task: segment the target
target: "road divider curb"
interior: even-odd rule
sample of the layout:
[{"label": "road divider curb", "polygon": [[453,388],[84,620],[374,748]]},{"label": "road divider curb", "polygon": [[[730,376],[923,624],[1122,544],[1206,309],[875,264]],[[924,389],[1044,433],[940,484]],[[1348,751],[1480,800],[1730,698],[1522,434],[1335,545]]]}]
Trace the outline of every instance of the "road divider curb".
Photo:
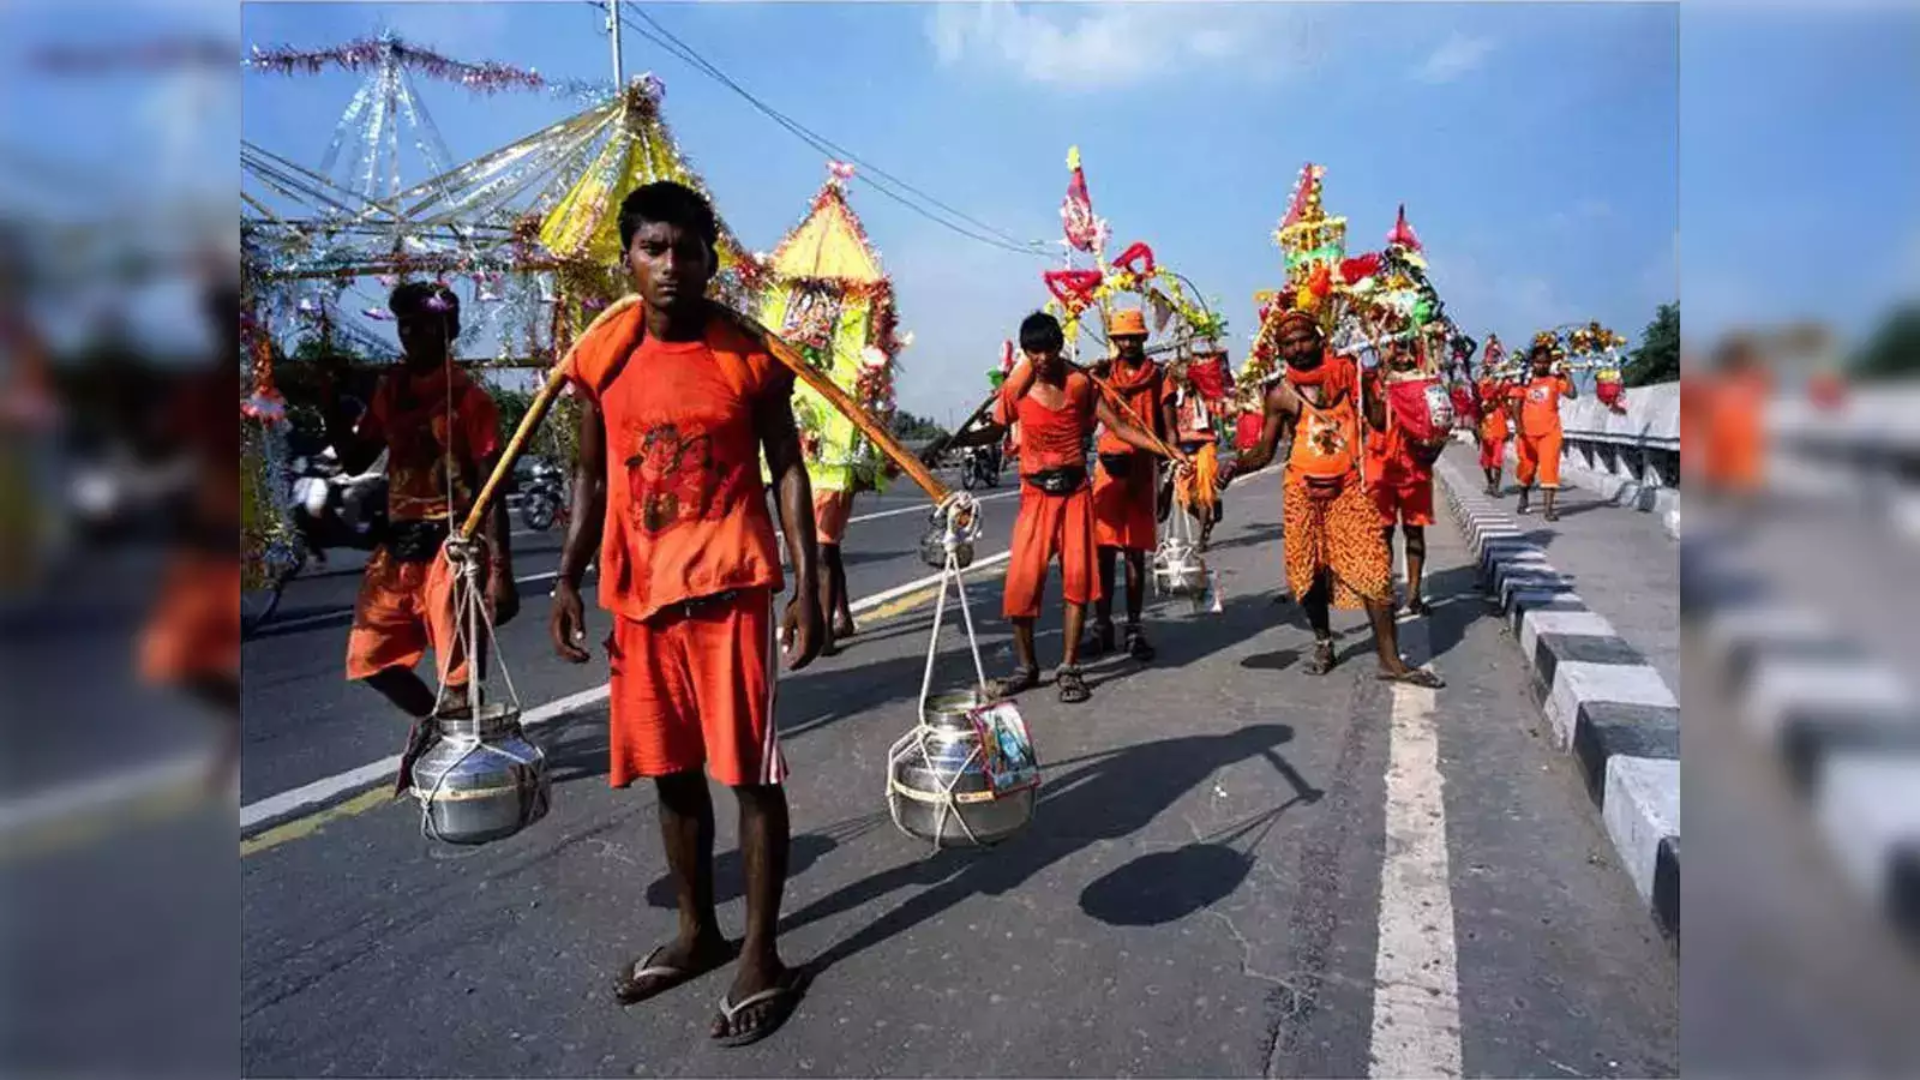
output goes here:
[{"label": "road divider curb", "polygon": [[1479,567],[1483,586],[1497,601],[1530,672],[1534,694],[1552,730],[1555,747],[1574,756],[1620,862],[1660,929],[1677,943],[1679,932],[1680,742],[1678,701],[1659,673],[1578,596],[1571,578],[1559,572],[1503,511],[1463,476],[1452,461],[1441,459],[1434,475]]},{"label": "road divider curb", "polygon": [[1920,943],[1920,701],[1908,680],[1814,611],[1776,600],[1761,575],[1742,573],[1727,549],[1710,537],[1682,540],[1682,631],[1700,644],[1706,670],[1700,674],[1732,704],[1744,730],[1775,756],[1796,792],[1808,801],[1816,829],[1844,880],[1908,937]]}]

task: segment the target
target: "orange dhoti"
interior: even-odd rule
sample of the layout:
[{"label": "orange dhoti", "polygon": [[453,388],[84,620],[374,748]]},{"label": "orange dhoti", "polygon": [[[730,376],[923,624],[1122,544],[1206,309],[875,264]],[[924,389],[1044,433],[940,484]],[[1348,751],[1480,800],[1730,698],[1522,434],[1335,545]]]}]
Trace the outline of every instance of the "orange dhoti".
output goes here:
[{"label": "orange dhoti", "polygon": [[140,639],[138,663],[141,678],[156,684],[177,684],[205,678],[238,679],[240,671],[241,633],[239,609],[242,570],[236,553],[183,551],[173,559],[167,570],[155,611]]},{"label": "orange dhoti", "polygon": [[454,601],[457,573],[442,551],[428,562],[400,562],[382,545],[367,564],[356,606],[348,643],[347,676],[349,680],[363,680],[389,668],[413,669],[430,649],[435,653],[440,683],[444,686],[461,686],[467,682],[468,665],[460,643]]},{"label": "orange dhoti", "polygon": [[1480,437],[1480,453],[1479,457],[1480,467],[1484,469],[1503,468],[1507,438],[1505,433],[1496,435],[1483,432]]},{"label": "orange dhoti", "polygon": [[842,543],[849,522],[853,492],[816,489],[813,493],[813,502],[817,543],[825,545],[838,545]]},{"label": "orange dhoti", "polygon": [[1109,473],[1103,461],[1095,471],[1092,492],[1095,543],[1097,547],[1111,547],[1134,551],[1152,551],[1156,545],[1157,460],[1149,454],[1137,452],[1127,455],[1126,475],[1119,479]]},{"label": "orange dhoti", "polygon": [[1069,604],[1084,605],[1100,598],[1094,538],[1093,500],[1090,488],[1084,487],[1071,495],[1050,495],[1029,484],[1022,487],[1020,511],[1014,527],[1005,586],[1003,615],[1010,619],[1039,617],[1048,566],[1057,555],[1061,563],[1063,594]]},{"label": "orange dhoti", "polygon": [[1176,497],[1180,506],[1198,514],[1205,521],[1218,504],[1218,459],[1216,442],[1204,441],[1197,444],[1187,443],[1180,448],[1188,454],[1194,466],[1176,481]]},{"label": "orange dhoti", "polygon": [[1284,552],[1289,585],[1295,596],[1302,597],[1311,591],[1321,571],[1328,571],[1331,579],[1331,605],[1340,608],[1360,608],[1368,601],[1386,603],[1391,597],[1391,557],[1380,528],[1378,510],[1355,476],[1332,498],[1317,498],[1309,492],[1305,481],[1290,471],[1284,484]]},{"label": "orange dhoti", "polygon": [[1534,486],[1537,477],[1539,487],[1556,490],[1560,485],[1560,465],[1563,437],[1561,432],[1555,431],[1537,436],[1521,435],[1517,442],[1516,480],[1523,486]]}]

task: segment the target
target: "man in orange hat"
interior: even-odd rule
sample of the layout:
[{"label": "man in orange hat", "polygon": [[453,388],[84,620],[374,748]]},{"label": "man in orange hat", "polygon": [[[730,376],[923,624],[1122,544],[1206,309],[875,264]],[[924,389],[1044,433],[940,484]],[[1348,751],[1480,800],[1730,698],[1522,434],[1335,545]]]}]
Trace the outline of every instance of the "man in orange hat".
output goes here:
[{"label": "man in orange hat", "polygon": [[[1116,636],[1112,616],[1117,561],[1123,553],[1126,561],[1127,606],[1126,649],[1132,658],[1146,663],[1155,655],[1142,630],[1142,613],[1147,582],[1146,561],[1157,542],[1156,529],[1157,462],[1152,454],[1137,449],[1110,427],[1103,427],[1095,446],[1099,462],[1092,488],[1095,538],[1101,586],[1095,605],[1096,617],[1087,650],[1091,657],[1113,652]],[[1146,356],[1147,327],[1143,313],[1135,308],[1114,311],[1108,321],[1108,338],[1114,348],[1114,357],[1095,365],[1095,371],[1119,396],[1137,425],[1158,437],[1162,435],[1161,408],[1166,385],[1160,365]]]}]

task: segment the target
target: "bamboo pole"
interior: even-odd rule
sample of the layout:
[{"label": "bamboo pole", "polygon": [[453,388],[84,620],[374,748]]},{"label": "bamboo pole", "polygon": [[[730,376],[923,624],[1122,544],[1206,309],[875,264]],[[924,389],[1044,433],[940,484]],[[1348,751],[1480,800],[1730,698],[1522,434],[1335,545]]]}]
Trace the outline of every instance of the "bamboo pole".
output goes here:
[{"label": "bamboo pole", "polygon": [[718,310],[764,344],[770,354],[842,413],[899,468],[905,473],[937,503],[943,503],[952,493],[920,459],[905,449],[892,434],[824,373],[814,368],[796,348],[760,324],[757,320],[734,309],[716,305]]}]

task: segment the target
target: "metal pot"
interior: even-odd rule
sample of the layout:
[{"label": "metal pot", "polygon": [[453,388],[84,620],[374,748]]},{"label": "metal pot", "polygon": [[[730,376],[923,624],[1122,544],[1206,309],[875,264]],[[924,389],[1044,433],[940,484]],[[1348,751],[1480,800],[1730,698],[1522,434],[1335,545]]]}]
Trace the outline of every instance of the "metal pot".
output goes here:
[{"label": "metal pot", "polygon": [[991,846],[1015,835],[1032,821],[1037,786],[1001,795],[993,790],[980,762],[978,735],[967,714],[986,703],[977,691],[967,690],[930,696],[923,715],[923,723],[897,740],[889,756],[888,803],[894,822],[904,832],[942,847]]},{"label": "metal pot", "polygon": [[1179,597],[1199,596],[1205,592],[1208,581],[1208,569],[1204,560],[1195,550],[1192,545],[1170,537],[1159,546],[1153,561],[1153,573],[1157,589],[1164,594]]},{"label": "metal pot", "polygon": [[[945,524],[935,523],[923,536],[919,550],[921,559],[930,567],[941,569],[946,566],[946,540],[947,530]],[[961,540],[956,544],[955,553],[958,566],[962,569],[970,568],[975,556],[974,546],[970,540]]]},{"label": "metal pot", "polygon": [[523,733],[519,708],[503,702],[483,702],[477,720],[466,705],[446,709],[436,718],[438,739],[412,766],[412,792],[423,806],[423,830],[436,839],[459,844],[478,844],[510,836],[543,817],[550,803],[550,784],[544,752]]}]

